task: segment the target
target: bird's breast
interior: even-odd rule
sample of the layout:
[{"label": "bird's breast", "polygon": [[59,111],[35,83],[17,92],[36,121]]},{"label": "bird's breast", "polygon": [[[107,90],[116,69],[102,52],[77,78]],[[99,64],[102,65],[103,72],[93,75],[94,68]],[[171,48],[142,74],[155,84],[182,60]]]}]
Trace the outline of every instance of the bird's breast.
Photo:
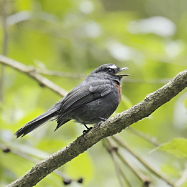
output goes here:
[{"label": "bird's breast", "polygon": [[119,103],[120,103],[122,95],[121,85],[114,81],[114,82],[116,89],[118,97],[118,99]]}]

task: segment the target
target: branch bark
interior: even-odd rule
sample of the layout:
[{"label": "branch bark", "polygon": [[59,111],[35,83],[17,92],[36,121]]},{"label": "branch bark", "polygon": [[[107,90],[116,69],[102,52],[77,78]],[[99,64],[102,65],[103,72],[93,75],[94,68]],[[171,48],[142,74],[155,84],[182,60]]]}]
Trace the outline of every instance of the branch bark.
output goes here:
[{"label": "branch bark", "polygon": [[169,101],[184,89],[187,87],[187,69],[186,71],[181,72],[169,82],[165,85],[156,91],[146,96],[144,100],[125,111],[116,115],[115,117],[109,119],[103,123],[99,126],[95,125],[93,129],[92,129],[86,134],[79,137],[73,142],[64,148],[55,153],[44,160],[38,163],[29,171],[25,175],[8,185],[7,187],[30,187],[35,185],[41,180],[56,169],[63,165],[85,151],[104,138],[115,134],[120,132],[127,127],[136,122],[148,116],[152,113],[158,108],[164,104]]}]

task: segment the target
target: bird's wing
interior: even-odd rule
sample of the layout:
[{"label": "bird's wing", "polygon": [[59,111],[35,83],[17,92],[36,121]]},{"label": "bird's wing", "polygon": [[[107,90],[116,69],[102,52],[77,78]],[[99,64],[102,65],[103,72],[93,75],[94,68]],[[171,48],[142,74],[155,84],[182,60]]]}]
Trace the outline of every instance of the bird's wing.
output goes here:
[{"label": "bird's wing", "polygon": [[84,85],[80,87],[77,87],[71,91],[69,93],[63,101],[61,107],[60,113],[63,115],[79,107],[84,104],[88,103],[99,98],[103,97],[107,95],[113,90],[114,86],[109,80],[103,80],[105,81],[94,82],[90,85]]}]

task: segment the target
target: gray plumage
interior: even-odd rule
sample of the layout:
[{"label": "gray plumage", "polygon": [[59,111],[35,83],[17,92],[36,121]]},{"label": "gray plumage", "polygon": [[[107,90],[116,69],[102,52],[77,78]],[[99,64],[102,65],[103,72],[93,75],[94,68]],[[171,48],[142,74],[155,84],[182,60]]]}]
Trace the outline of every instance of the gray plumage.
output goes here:
[{"label": "gray plumage", "polygon": [[18,137],[23,136],[27,134],[35,129],[44,123],[56,117],[57,122],[57,126],[55,130],[56,130],[65,123],[72,119],[73,119],[80,123],[85,124],[94,124],[98,123],[103,119],[107,119],[116,109],[119,103],[119,99],[118,92],[116,89],[116,85],[120,85],[121,78],[128,75],[117,75],[118,72],[128,68],[119,68],[113,64],[104,64],[93,71],[87,76],[85,80],[69,92],[68,94],[55,104],[46,112],[27,123],[14,134]]}]

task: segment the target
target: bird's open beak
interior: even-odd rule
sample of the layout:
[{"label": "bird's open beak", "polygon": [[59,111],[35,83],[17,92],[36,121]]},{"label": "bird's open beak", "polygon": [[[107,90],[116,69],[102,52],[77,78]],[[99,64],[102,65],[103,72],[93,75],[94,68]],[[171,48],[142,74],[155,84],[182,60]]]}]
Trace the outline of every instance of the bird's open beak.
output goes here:
[{"label": "bird's open beak", "polygon": [[130,75],[128,74],[119,74],[120,72],[126,70],[130,68],[126,67],[122,67],[124,68],[120,68],[120,70],[115,74],[121,76],[121,77],[128,76]]}]

